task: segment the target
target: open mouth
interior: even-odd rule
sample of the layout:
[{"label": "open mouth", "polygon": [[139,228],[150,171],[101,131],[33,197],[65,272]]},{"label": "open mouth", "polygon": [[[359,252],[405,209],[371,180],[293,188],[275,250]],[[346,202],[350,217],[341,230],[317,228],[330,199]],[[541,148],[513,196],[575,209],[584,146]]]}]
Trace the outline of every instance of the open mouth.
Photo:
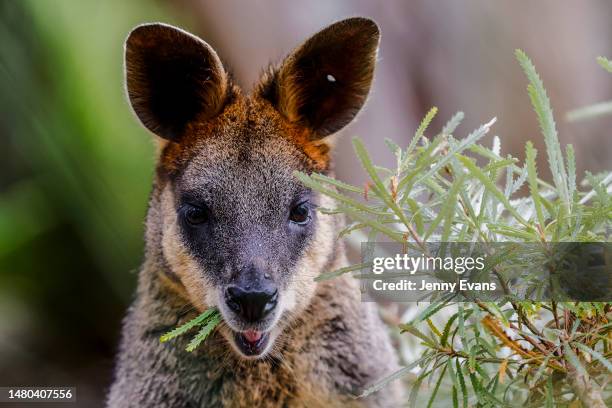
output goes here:
[{"label": "open mouth", "polygon": [[258,356],[262,354],[269,342],[269,333],[255,330],[249,330],[242,332],[237,332],[233,335],[237,346],[242,353],[247,356]]}]

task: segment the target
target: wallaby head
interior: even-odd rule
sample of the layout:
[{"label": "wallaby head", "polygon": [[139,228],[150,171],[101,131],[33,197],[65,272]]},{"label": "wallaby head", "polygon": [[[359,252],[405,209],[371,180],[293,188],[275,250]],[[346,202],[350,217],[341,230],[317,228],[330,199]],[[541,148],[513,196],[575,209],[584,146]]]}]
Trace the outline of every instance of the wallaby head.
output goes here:
[{"label": "wallaby head", "polygon": [[309,304],[316,288],[313,279],[334,257],[336,227],[332,217],[314,212],[317,206],[326,206],[325,199],[301,185],[293,175],[294,171],[330,172],[330,136],[350,122],[365,102],[372,80],[380,32],[373,21],[362,18],[351,18],[331,25],[309,39],[295,50],[277,67],[267,72],[251,94],[245,95],[234,85],[215,51],[204,41],[180,29],[162,24],[142,24],[130,33],[125,46],[126,85],[131,106],[144,126],[159,137],[159,160],[147,222],[147,257],[156,257],[159,279],[181,298],[199,311],[214,306],[220,310],[226,323],[220,330],[234,350],[244,358],[259,358],[269,352],[282,332]]}]

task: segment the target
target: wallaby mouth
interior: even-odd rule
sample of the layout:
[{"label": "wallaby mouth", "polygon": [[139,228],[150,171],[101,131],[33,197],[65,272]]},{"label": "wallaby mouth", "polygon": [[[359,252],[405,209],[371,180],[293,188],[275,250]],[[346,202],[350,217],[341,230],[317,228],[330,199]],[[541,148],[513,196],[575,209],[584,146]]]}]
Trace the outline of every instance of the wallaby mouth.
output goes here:
[{"label": "wallaby mouth", "polygon": [[252,330],[248,330],[243,332],[235,332],[234,337],[235,343],[238,348],[245,356],[256,357],[262,354],[266,349],[271,335],[267,332]]},{"label": "wallaby mouth", "polygon": [[242,280],[227,286],[223,290],[221,309],[224,313],[229,327],[232,331],[228,339],[233,345],[238,353],[247,358],[258,358],[263,356],[269,348],[271,337],[270,333],[276,322],[280,295],[277,286],[272,283],[270,279],[254,279],[252,275],[265,277],[264,273],[255,274],[251,273],[243,276],[251,277],[251,280]]}]

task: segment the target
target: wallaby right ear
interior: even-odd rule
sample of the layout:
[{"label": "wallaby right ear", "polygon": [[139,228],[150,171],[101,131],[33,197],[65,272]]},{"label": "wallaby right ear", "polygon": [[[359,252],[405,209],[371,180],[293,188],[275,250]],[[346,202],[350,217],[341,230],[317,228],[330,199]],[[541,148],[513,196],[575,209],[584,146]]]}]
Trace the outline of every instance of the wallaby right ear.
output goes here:
[{"label": "wallaby right ear", "polygon": [[196,119],[204,120],[212,118],[221,111],[227,98],[228,86],[227,75],[217,54],[206,42],[180,29],[164,24],[154,23],[137,26],[129,35],[125,44],[125,76],[127,91],[132,108],[145,127],[160,137],[173,141],[178,141],[184,132],[186,125]]},{"label": "wallaby right ear", "polygon": [[375,22],[367,18],[355,17],[337,22],[318,32],[291,53],[272,74],[265,79],[260,89],[261,94],[290,122],[299,124],[313,131],[313,139],[319,139],[325,137],[341,129],[352,120],[365,103],[372,83],[380,35],[379,28]]}]

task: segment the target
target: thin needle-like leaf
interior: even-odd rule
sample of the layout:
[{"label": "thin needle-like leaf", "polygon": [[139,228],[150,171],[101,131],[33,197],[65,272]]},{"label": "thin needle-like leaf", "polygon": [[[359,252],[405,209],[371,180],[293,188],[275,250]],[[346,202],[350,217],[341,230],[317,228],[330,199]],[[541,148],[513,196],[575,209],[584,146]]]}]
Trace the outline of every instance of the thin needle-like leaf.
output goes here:
[{"label": "thin needle-like leaf", "polygon": [[209,320],[220,313],[216,308],[212,308],[207,310],[195,318],[184,324],[165,334],[160,337],[160,342],[165,342],[172,339],[177,337],[187,332],[193,328],[200,325],[205,324]]},{"label": "thin needle-like leaf", "polygon": [[544,215],[543,215],[541,199],[538,189],[537,182],[537,177],[536,160],[537,150],[533,146],[532,142],[527,142],[526,147],[526,160],[528,175],[528,179],[530,191],[533,200],[538,222],[541,227],[544,228]]}]

